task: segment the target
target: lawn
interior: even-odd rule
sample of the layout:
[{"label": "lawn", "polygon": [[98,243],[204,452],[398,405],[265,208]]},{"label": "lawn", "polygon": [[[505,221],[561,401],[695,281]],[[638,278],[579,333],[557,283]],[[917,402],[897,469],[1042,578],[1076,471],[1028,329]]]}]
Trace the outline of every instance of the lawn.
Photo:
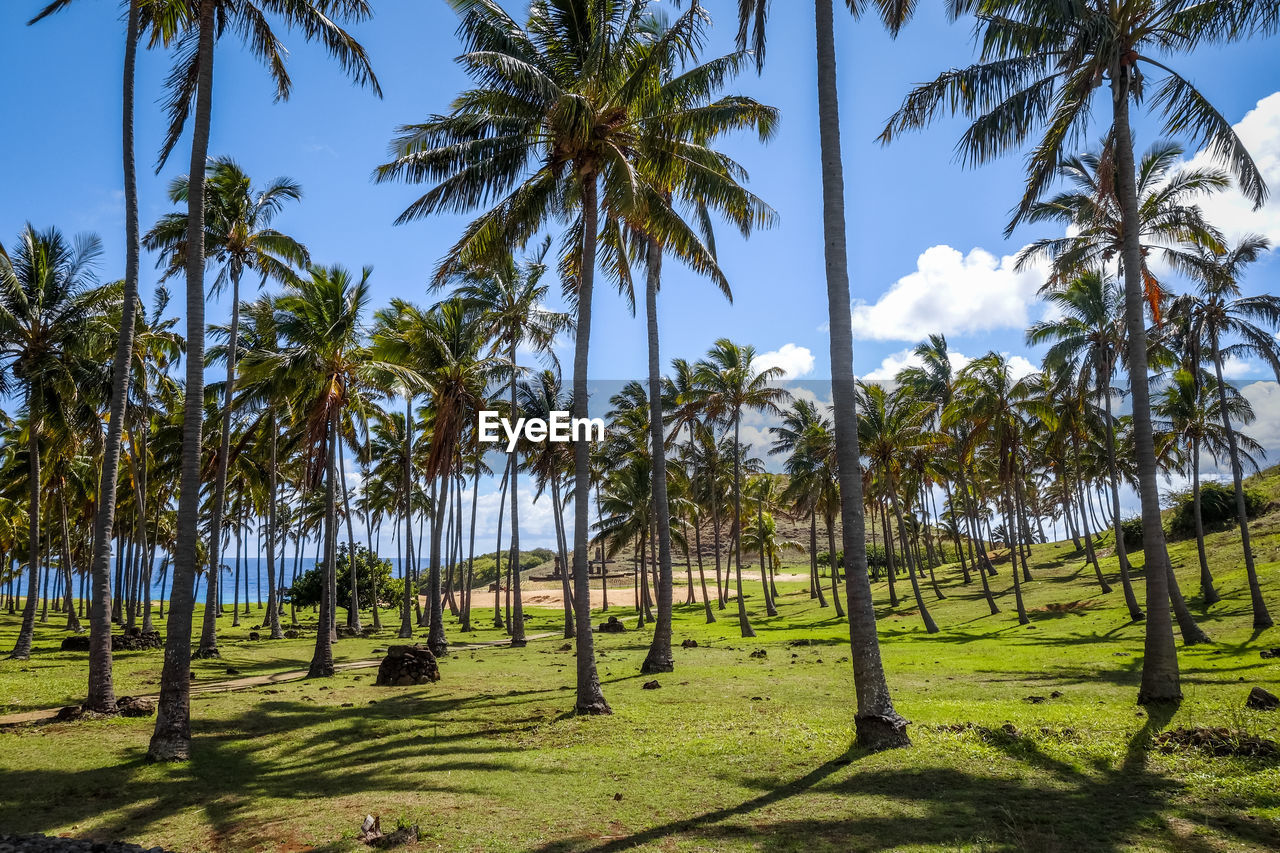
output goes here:
[{"label": "lawn", "polygon": [[[375,688],[372,669],[193,699],[194,757],[186,764],[152,765],[143,758],[153,720],[129,719],[17,726],[0,731],[0,830],[126,839],[183,851],[364,850],[355,837],[366,814],[420,827],[419,849],[496,851],[719,850],[811,851],[886,850],[1263,850],[1280,848],[1280,758],[1216,757],[1189,746],[1165,752],[1151,742],[1160,731],[1177,727],[1224,726],[1234,735],[1280,740],[1280,713],[1245,710],[1244,699],[1254,684],[1280,693],[1280,660],[1261,659],[1259,650],[1280,645],[1280,630],[1253,635],[1237,537],[1218,531],[1209,543],[1223,601],[1204,614],[1197,597],[1194,541],[1173,543],[1170,551],[1187,597],[1215,644],[1180,650],[1185,700],[1177,711],[1149,717],[1135,702],[1142,657],[1142,626],[1127,621],[1113,556],[1103,565],[1117,589],[1103,597],[1071,544],[1037,546],[1024,590],[1033,624],[1021,628],[1015,620],[1007,561],[994,580],[1003,612],[990,617],[975,583],[963,587],[956,566],[938,570],[946,600],[925,599],[943,631],[925,634],[904,578],[897,587],[905,602],[891,613],[884,584],[875,587],[886,666],[899,710],[912,721],[913,748],[877,754],[851,751],[852,681],[844,626],[799,584],[782,583],[778,617],[765,618],[758,582],[745,583],[756,639],[740,639],[733,604],[705,626],[700,605],[676,607],[675,640],[696,639],[697,648],[676,648],[676,672],[657,677],[660,689],[644,689],[639,671],[649,631],[596,636],[610,717],[572,717],[573,651],[560,639],[561,613],[534,609],[528,633],[557,632],[524,648],[460,648],[441,662],[442,682],[421,687]],[[63,632],[52,622],[40,628],[30,662],[0,661],[0,714],[72,703],[83,691],[86,655],[56,651]],[[193,662],[197,682],[225,679],[228,665],[247,675],[306,667],[312,640],[248,641],[252,621],[234,629],[222,625],[223,660]],[[1255,545],[1268,602],[1280,617],[1280,512],[1258,519]],[[118,694],[155,692],[161,654],[135,651],[116,656]],[[337,660],[362,660],[395,640],[389,628],[380,637],[339,642]],[[482,643],[502,637],[482,620],[473,634],[449,633],[453,642]],[[0,645],[12,644],[18,621],[0,616]],[[635,625],[631,608],[610,610]]]}]

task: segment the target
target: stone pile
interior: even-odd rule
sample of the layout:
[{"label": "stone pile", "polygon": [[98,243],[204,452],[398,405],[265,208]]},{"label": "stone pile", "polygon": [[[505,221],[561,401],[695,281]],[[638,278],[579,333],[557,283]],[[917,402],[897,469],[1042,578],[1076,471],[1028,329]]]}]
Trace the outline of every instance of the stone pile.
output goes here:
[{"label": "stone pile", "polygon": [[[136,626],[128,629],[122,634],[112,636],[111,646],[113,651],[125,651],[156,650],[164,648],[164,640],[158,631],[145,632]],[[88,632],[64,638],[60,647],[62,651],[86,652],[90,650],[90,638]]]},{"label": "stone pile", "polygon": [[381,686],[407,686],[439,681],[440,675],[437,660],[428,647],[422,644],[413,645],[394,645],[389,647],[386,656],[381,662],[375,683]]},{"label": "stone pile", "polygon": [[170,853],[160,846],[147,848],[134,844],[117,841],[107,842],[35,835],[0,835],[0,853]]}]

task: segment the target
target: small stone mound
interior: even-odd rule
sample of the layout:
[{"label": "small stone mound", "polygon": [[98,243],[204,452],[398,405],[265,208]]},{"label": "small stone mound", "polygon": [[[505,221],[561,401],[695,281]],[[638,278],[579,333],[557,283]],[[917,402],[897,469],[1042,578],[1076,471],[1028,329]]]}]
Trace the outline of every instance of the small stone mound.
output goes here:
[{"label": "small stone mound", "polygon": [[160,846],[145,848],[139,845],[118,841],[106,842],[38,835],[0,835],[0,853],[170,853]]},{"label": "small stone mound", "polygon": [[1181,748],[1194,748],[1218,757],[1233,756],[1270,757],[1280,756],[1280,746],[1273,741],[1221,727],[1180,728],[1161,733],[1153,741],[1155,748],[1163,753],[1172,753]]},{"label": "small stone mound", "polygon": [[257,641],[261,640],[261,636],[259,632],[255,631],[250,631],[248,637],[249,641]]},{"label": "small stone mound", "polygon": [[642,685],[642,689],[647,690],[653,690],[661,688],[661,684],[656,680],[653,680],[646,682]]},{"label": "small stone mound", "polygon": [[601,633],[625,633],[627,629],[623,623],[615,616],[610,616],[607,621],[600,623],[597,630]]},{"label": "small stone mound", "polygon": [[156,708],[153,700],[143,697],[124,696],[117,700],[117,712],[123,717],[148,717],[155,714]]},{"label": "small stone mound", "polygon": [[696,640],[692,639],[686,639],[681,643],[682,648],[697,648],[698,644]]},{"label": "small stone mound", "polygon": [[[133,651],[162,649],[164,645],[163,637],[156,631],[143,632],[139,627],[127,629],[124,634],[111,636],[111,646],[113,651]],[[86,652],[90,651],[90,637],[88,633],[64,637],[60,647],[61,651]]]},{"label": "small stone mound", "polygon": [[1036,695],[1031,695],[1023,698],[1025,699],[1023,700],[1031,704],[1039,704],[1047,701],[1047,697]]},{"label": "small stone mound", "polygon": [[407,686],[439,681],[440,675],[437,659],[427,646],[423,644],[395,645],[389,647],[387,654],[380,665],[375,683],[381,686]]},{"label": "small stone mound", "polygon": [[758,649],[750,653],[750,658],[761,659],[767,657],[767,650],[763,649]]},{"label": "small stone mound", "polygon": [[299,631],[295,629],[289,629],[284,631],[284,637],[287,639],[296,639],[300,637]]},{"label": "small stone mound", "polygon": [[1263,659],[1280,659],[1280,647],[1275,648],[1260,650],[1260,657]]},{"label": "small stone mound", "polygon": [[1266,690],[1260,687],[1254,686],[1246,700],[1246,707],[1256,710],[1270,711],[1280,709],[1280,698]]}]

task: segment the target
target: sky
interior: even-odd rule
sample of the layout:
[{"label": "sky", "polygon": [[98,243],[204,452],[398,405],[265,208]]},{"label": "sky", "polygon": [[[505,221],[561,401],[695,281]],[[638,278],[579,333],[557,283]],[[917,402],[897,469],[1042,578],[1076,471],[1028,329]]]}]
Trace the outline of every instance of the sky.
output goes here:
[{"label": "sky", "polygon": [[[1036,272],[1014,273],[1011,260],[1026,243],[1053,231],[1028,225],[1003,238],[1009,211],[1021,194],[1022,153],[963,170],[953,155],[963,124],[950,119],[882,148],[874,138],[910,87],[974,57],[969,24],[948,22],[938,4],[920,4],[919,16],[893,41],[873,23],[836,13],[856,371],[869,378],[888,378],[908,361],[909,349],[929,332],[944,331],[960,361],[995,349],[1029,372],[1040,358],[1022,342],[1025,327],[1044,316]],[[258,184],[284,174],[301,183],[306,196],[275,223],[304,242],[317,262],[372,267],[375,306],[395,296],[430,304],[426,285],[435,264],[466,222],[448,215],[397,227],[392,221],[427,186],[375,185],[371,178],[398,126],[444,111],[467,82],[457,67],[456,17],[444,0],[378,0],[374,19],[351,28],[370,55],[386,97],[352,86],[319,47],[281,29],[295,86],[291,100],[277,104],[265,70],[227,37],[216,49],[212,154],[234,156]],[[732,138],[723,145],[750,173],[750,188],[778,210],[779,225],[744,241],[726,228],[718,237],[720,257],[734,291],[732,305],[707,281],[668,263],[659,305],[664,357],[698,358],[721,336],[755,346],[765,364],[780,366],[792,377],[817,380],[829,377],[812,19],[808,4],[779,1],[773,7],[765,72],[745,75],[726,88],[780,108],[782,119],[777,137],[765,147],[753,137]],[[85,0],[32,28],[24,25],[43,0],[3,0],[0,14],[0,112],[8,119],[0,141],[0,242],[11,241],[25,223],[100,234],[106,248],[99,275],[106,281],[123,275],[123,199],[119,149],[119,93],[124,31],[117,0]],[[1280,188],[1280,54],[1274,39],[1200,51],[1176,64],[1240,130],[1276,193]],[[137,131],[143,228],[171,209],[164,188],[187,167],[188,138],[157,175],[155,157],[165,127],[159,99],[171,57],[154,50],[139,58]],[[603,290],[595,300],[590,374],[598,381],[643,378],[646,362],[643,317],[632,317],[618,296]],[[1258,364],[1236,364],[1232,370],[1260,411],[1254,434],[1280,452],[1280,394]],[[1206,213],[1229,233],[1261,232],[1280,243],[1280,202],[1253,213],[1237,196],[1207,200]],[[732,51],[736,2],[707,0],[715,22],[706,56]],[[1251,272],[1244,289],[1274,291],[1280,265],[1273,252]],[[1140,148],[1157,139],[1158,124],[1139,114],[1134,126]],[[152,258],[144,258],[143,291],[149,294],[157,278]],[[229,313],[224,300],[210,304],[209,321],[218,322]]]}]

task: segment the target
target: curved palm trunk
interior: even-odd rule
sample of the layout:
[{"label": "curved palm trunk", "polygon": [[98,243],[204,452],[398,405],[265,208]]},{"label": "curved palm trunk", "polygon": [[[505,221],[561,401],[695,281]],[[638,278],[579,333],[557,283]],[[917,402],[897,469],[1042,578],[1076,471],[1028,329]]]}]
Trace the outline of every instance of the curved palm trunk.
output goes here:
[{"label": "curved palm trunk", "polygon": [[554,474],[550,477],[552,489],[552,498],[557,545],[560,562],[560,571],[562,590],[562,596],[564,600],[564,639],[572,639],[575,635],[575,624],[573,615],[571,590],[569,582],[569,567],[567,541],[564,533],[563,514],[564,507],[561,501],[558,475]]},{"label": "curved palm trunk", "polygon": [[891,609],[899,606],[899,600],[896,590],[896,567],[894,557],[894,538],[891,523],[888,516],[888,507],[882,499],[879,506],[885,548],[886,576],[890,598]]},{"label": "curved palm trunk", "polygon": [[899,533],[902,540],[904,559],[907,569],[907,574],[910,579],[915,600],[927,632],[931,634],[938,633],[939,629],[928,610],[921,592],[913,553],[907,541],[901,505],[898,499],[897,487],[894,476],[890,474],[888,481],[890,489],[890,500],[894,507]]},{"label": "curved palm trunk", "polygon": [[1236,434],[1231,424],[1222,367],[1222,354],[1216,336],[1212,342],[1214,364],[1217,382],[1222,422],[1227,435],[1232,471],[1237,518],[1250,593],[1254,628],[1259,630],[1271,627],[1273,623],[1263,598],[1255,566],[1254,555],[1251,548],[1247,514],[1247,507],[1242,482],[1242,468]]},{"label": "curved palm trunk", "polygon": [[1018,566],[1017,544],[1014,532],[1016,522],[1013,507],[1013,500],[1008,494],[1008,483],[1002,500],[1006,534],[1006,545],[1008,549],[1014,586],[1016,608],[1019,623],[1023,625],[1029,624],[1030,620],[1025,609]]},{"label": "curved palm trunk", "polygon": [[503,628],[505,623],[502,612],[501,593],[504,585],[502,552],[501,543],[505,510],[507,504],[506,497],[511,471],[511,461],[509,456],[508,458],[503,477],[500,498],[495,550],[495,586],[494,609],[494,628]]},{"label": "curved palm trunk", "polygon": [[210,135],[214,49],[214,3],[200,5],[197,52],[198,80],[189,175],[186,276],[186,379],[182,431],[182,450],[172,588],[165,651],[155,729],[147,753],[152,760],[184,760],[189,757],[190,739],[189,704],[191,623],[194,606],[193,595],[197,563],[196,548],[199,520],[204,378],[204,173]]},{"label": "curved palm trunk", "polygon": [[[828,606],[823,590],[817,562],[817,527],[816,510],[811,510],[810,540],[811,570],[814,593],[819,602],[820,609]],[[838,607],[838,595],[836,597]]]},{"label": "curved palm trunk", "polygon": [[700,526],[700,519],[695,516],[693,527],[695,540],[695,549],[698,559],[698,571],[706,620],[706,624],[713,624],[716,620],[709,596],[701,549]]},{"label": "curved palm trunk", "polygon": [[1201,509],[1201,499],[1199,469],[1200,449],[1199,437],[1192,439],[1192,480],[1193,512],[1200,572],[1200,584],[1203,603],[1206,608],[1219,601],[1220,597],[1214,586],[1213,577],[1208,564],[1204,536],[1204,530]]},{"label": "curved palm trunk", "polygon": [[337,502],[336,487],[337,468],[336,461],[337,430],[335,422],[331,419],[327,429],[325,494],[324,563],[322,590],[317,629],[317,638],[308,672],[308,678],[331,677],[335,674],[333,655],[333,637],[329,627],[333,623],[336,599]]},{"label": "curved palm trunk", "polygon": [[[746,609],[742,582],[741,561],[742,524],[740,462],[741,458],[740,435],[740,414],[735,410],[734,420],[734,559],[737,605],[741,637],[752,637],[756,635],[749,621]],[[766,585],[765,593],[767,602],[768,591]],[[762,564],[761,571],[764,576],[764,568]]]},{"label": "curved palm trunk", "polygon": [[[518,497],[518,475],[519,461],[517,452],[512,453],[510,457],[511,529],[511,555],[509,559],[509,566],[512,576],[512,580],[509,592],[512,602],[512,610],[510,630],[512,647],[522,647],[526,645],[525,628],[520,581],[520,559]],[[510,392],[511,412],[513,418],[517,417],[516,372],[516,349],[514,339],[510,347],[512,374]]]},{"label": "curved palm trunk", "polygon": [[357,634],[362,630],[359,612],[358,576],[349,491],[346,483],[345,454],[340,437],[337,446],[339,476],[345,521],[348,538],[350,573],[349,605],[347,620],[348,628]]},{"label": "curved palm trunk", "polygon": [[83,630],[76,614],[73,598],[73,582],[71,566],[71,550],[69,532],[68,516],[64,489],[59,489],[60,541],[61,551],[60,555],[61,571],[63,582],[63,610],[67,617],[67,629],[79,634]]},{"label": "curved palm trunk", "polygon": [[1147,611],[1142,679],[1138,698],[1140,703],[1179,701],[1181,697],[1179,669],[1170,616],[1168,582],[1169,568],[1159,503],[1156,460],[1149,394],[1147,346],[1141,267],[1140,225],[1133,148],[1129,119],[1129,77],[1118,68],[1113,68],[1113,129],[1116,153],[1116,189],[1122,214],[1125,311],[1136,457],[1143,522]]},{"label": "curved palm trunk", "polygon": [[686,567],[686,599],[684,603],[687,605],[692,605],[697,603],[697,598],[694,589],[692,562],[692,556],[689,549],[689,537],[688,539],[689,526],[687,518],[681,513],[681,522],[682,532],[684,536],[684,543],[682,548]]},{"label": "curved palm trunk", "polygon": [[27,395],[28,423],[28,439],[27,448],[29,460],[28,593],[19,634],[14,648],[9,657],[18,660],[29,660],[32,647],[39,585],[39,560],[41,536],[41,467],[39,441],[39,433],[41,422],[39,393],[28,383]]},{"label": "curved palm trunk", "polygon": [[845,237],[844,184],[842,168],[832,0],[815,0],[819,118],[823,195],[823,211],[833,393],[835,438],[842,498],[842,514],[851,655],[857,705],[855,721],[857,744],[874,750],[908,745],[907,722],[894,709],[880,654],[865,551],[865,532],[856,419],[850,298]]},{"label": "curved palm trunk", "polygon": [[961,512],[965,523],[969,530],[969,537],[971,545],[976,542],[978,553],[974,560],[975,569],[982,583],[984,597],[988,605],[990,616],[1000,612],[990,588],[987,569],[989,562],[975,517],[976,512],[973,503],[973,498],[963,472],[963,462],[957,468],[957,490],[963,498]]},{"label": "curved palm trunk", "polygon": [[238,330],[240,313],[239,290],[240,274],[234,266],[231,273],[232,289],[232,310],[227,357],[227,374],[224,391],[221,433],[216,464],[213,500],[211,507],[209,553],[211,562],[201,637],[195,658],[216,658],[220,656],[217,644],[217,619],[220,609],[220,575],[222,559],[222,532],[231,432],[231,425],[238,347]]},{"label": "curved palm trunk", "polygon": [[126,262],[120,333],[117,342],[112,379],[110,404],[93,535],[94,550],[91,567],[90,641],[88,691],[85,707],[101,714],[115,711],[111,643],[111,546],[124,419],[127,405],[127,384],[132,351],[140,265],[140,235],[134,137],[135,74],[140,0],[130,0],[128,5],[123,80],[122,140],[126,218]]},{"label": "curved palm trunk", "polygon": [[1168,579],[1171,606],[1184,646],[1189,646],[1212,643],[1211,639],[1195,620],[1186,604],[1182,594],[1174,570],[1169,562]]},{"label": "curved palm trunk", "polygon": [[657,309],[657,296],[661,271],[662,250],[656,239],[648,238],[646,288],[646,305],[652,494],[656,524],[658,574],[656,594],[657,598],[657,615],[652,641],[640,671],[645,674],[674,671],[674,663],[671,648],[673,597],[672,561],[670,533],[670,514],[667,488],[665,446],[661,391],[661,371]]},{"label": "curved palm trunk", "polygon": [[[1079,508],[1081,531],[1087,562],[1094,566],[1096,578],[1103,594],[1111,593],[1111,588],[1101,572],[1100,565],[1094,548],[1093,539],[1088,520],[1084,487],[1078,435],[1073,432],[1072,441],[1076,462],[1073,479],[1076,487],[1077,499],[1076,503]],[[1144,618],[1141,610],[1138,606],[1130,584],[1125,586],[1125,597],[1132,621],[1139,621]]]},{"label": "curved palm trunk", "polygon": [[1115,423],[1112,417],[1112,403],[1109,391],[1110,376],[1101,384],[1105,390],[1101,391],[1105,399],[1105,414],[1107,422],[1106,439],[1116,550],[1124,595],[1132,620],[1137,621],[1144,617],[1137,603],[1130,576],[1130,565],[1127,555],[1122,524],[1119,493],[1119,477],[1115,446]]},{"label": "curved palm trunk", "polygon": [[713,480],[712,485],[711,505],[713,528],[713,547],[715,555],[715,565],[718,609],[722,610],[726,609],[727,587],[727,582],[722,585],[721,548],[721,528],[719,516],[719,507],[718,496],[714,493],[715,487]]},{"label": "curved palm trunk", "polygon": [[[574,445],[575,481],[574,495],[575,521],[573,562],[575,614],[577,620],[576,655],[577,686],[575,708],[577,714],[610,714],[611,710],[603,695],[596,665],[590,611],[588,560],[588,541],[590,478],[590,450],[587,441],[576,441]],[[581,204],[584,223],[581,269],[578,294],[573,373],[573,400],[574,418],[585,419],[588,414],[588,398],[587,375],[590,339],[591,305],[598,234],[598,184],[594,174],[583,175]]]},{"label": "curved palm trunk", "polygon": [[473,483],[471,511],[469,522],[470,532],[465,587],[463,591],[463,604],[461,616],[461,631],[466,632],[471,632],[471,605],[474,580],[474,559],[477,505],[478,507],[478,483],[480,475],[480,466],[478,458]]}]

